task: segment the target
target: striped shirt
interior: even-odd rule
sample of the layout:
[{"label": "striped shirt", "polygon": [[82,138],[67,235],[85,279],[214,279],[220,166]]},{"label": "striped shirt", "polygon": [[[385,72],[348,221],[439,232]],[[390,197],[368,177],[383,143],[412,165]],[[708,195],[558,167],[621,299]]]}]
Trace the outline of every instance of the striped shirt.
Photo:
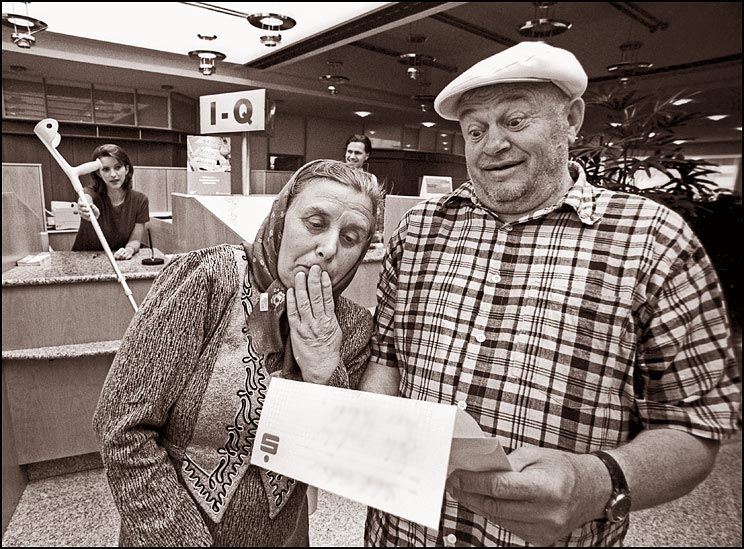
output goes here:
[{"label": "striped shirt", "polygon": [[[731,340],[727,313],[716,273],[700,242],[679,215],[649,199],[590,186],[579,166],[572,165],[575,183],[557,204],[506,225],[479,203],[470,181],[446,196],[421,202],[405,215],[388,246],[378,288],[377,333],[371,360],[400,369],[402,397],[458,405],[473,416],[487,435],[498,437],[507,452],[529,445],[580,453],[614,448],[632,439],[641,429],[670,428],[717,440],[737,430],[740,378]],[[439,532],[370,508],[364,540],[372,546],[483,545],[527,545],[522,539],[462,507],[445,493]],[[619,544],[627,530],[628,520],[615,526],[592,521],[558,542],[562,545],[596,546]]]}]

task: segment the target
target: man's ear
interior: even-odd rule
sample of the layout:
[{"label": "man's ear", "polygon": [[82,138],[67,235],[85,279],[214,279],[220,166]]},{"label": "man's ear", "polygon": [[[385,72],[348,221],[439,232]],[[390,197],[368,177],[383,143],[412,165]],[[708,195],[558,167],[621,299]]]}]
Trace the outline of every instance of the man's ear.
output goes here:
[{"label": "man's ear", "polygon": [[576,98],[569,103],[568,110],[568,115],[567,115],[569,127],[569,144],[573,144],[577,137],[583,122],[585,109],[585,104],[582,98]]}]

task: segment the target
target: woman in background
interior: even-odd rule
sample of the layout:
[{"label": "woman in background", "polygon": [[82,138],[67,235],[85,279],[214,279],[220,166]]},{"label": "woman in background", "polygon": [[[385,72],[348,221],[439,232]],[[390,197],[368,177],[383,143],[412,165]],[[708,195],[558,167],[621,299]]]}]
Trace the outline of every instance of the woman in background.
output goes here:
[{"label": "woman in background", "polygon": [[113,252],[116,259],[129,260],[139,251],[146,224],[149,220],[149,204],[147,196],[132,189],[133,167],[127,154],[120,146],[107,144],[95,148],[92,160],[98,159],[103,167],[92,174],[94,185],[85,187],[84,191],[92,205],[90,208],[82,199],[78,199],[78,208],[81,218],[80,226],[71,251],[89,251],[104,250],[90,220],[91,210],[98,222],[109,246]]},{"label": "woman in background", "polygon": [[120,545],[165,546],[248,546],[271,547],[308,545],[306,484],[249,464],[260,414],[271,376],[355,389],[366,366],[373,321],[368,310],[339,295],[352,280],[372,238],[379,190],[371,175],[334,160],[316,160],[299,169],[278,196],[251,246],[220,245],[177,256],[163,269],[128,328],[103,387],[93,421],[111,491],[121,517]]}]

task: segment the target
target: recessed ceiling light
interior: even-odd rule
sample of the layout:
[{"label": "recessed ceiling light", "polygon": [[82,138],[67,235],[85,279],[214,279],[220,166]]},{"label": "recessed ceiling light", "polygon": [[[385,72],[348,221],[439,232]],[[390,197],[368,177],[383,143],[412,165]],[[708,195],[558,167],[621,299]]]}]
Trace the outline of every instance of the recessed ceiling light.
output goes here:
[{"label": "recessed ceiling light", "polygon": [[673,143],[679,145],[683,144],[687,142],[688,141],[684,139],[680,139],[678,140],[674,140]]},{"label": "recessed ceiling light", "polygon": [[684,105],[689,103],[693,101],[692,99],[688,98],[683,98],[672,102],[673,105],[678,106]]},{"label": "recessed ceiling light", "polygon": [[372,136],[373,135],[377,132],[374,130],[368,130],[368,134],[369,132]]},{"label": "recessed ceiling light", "polygon": [[719,121],[723,119],[728,117],[729,115],[724,114],[721,114],[717,115],[712,115],[705,117],[713,121]]},{"label": "recessed ceiling light", "polygon": [[430,128],[436,125],[436,123],[434,122],[422,122],[421,125],[426,126],[424,127]]},{"label": "recessed ceiling light", "polygon": [[356,111],[353,113],[360,117],[365,118],[371,115],[372,113],[368,111]]}]

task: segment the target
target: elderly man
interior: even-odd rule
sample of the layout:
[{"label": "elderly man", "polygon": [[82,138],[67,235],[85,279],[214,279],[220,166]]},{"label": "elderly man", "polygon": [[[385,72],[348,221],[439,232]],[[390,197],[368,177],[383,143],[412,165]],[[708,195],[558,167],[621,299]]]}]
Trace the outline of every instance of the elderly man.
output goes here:
[{"label": "elderly man", "polygon": [[406,214],[388,245],[378,289],[377,336],[363,388],[409,398],[454,404],[473,416],[487,435],[499,438],[508,453],[513,471],[456,471],[449,477],[438,532],[370,508],[365,535],[367,544],[377,546],[424,545],[620,545],[628,528],[628,513],[680,497],[706,477],[714,462],[721,439],[738,429],[739,378],[725,306],[715,271],[695,235],[677,214],[647,199],[589,186],[580,167],[568,160],[568,149],[582,125],[587,74],[571,53],[537,42],[519,44],[474,65],[445,88],[436,99],[435,109],[445,119],[459,120],[465,140],[465,156],[471,180],[446,196],[421,203]]}]

